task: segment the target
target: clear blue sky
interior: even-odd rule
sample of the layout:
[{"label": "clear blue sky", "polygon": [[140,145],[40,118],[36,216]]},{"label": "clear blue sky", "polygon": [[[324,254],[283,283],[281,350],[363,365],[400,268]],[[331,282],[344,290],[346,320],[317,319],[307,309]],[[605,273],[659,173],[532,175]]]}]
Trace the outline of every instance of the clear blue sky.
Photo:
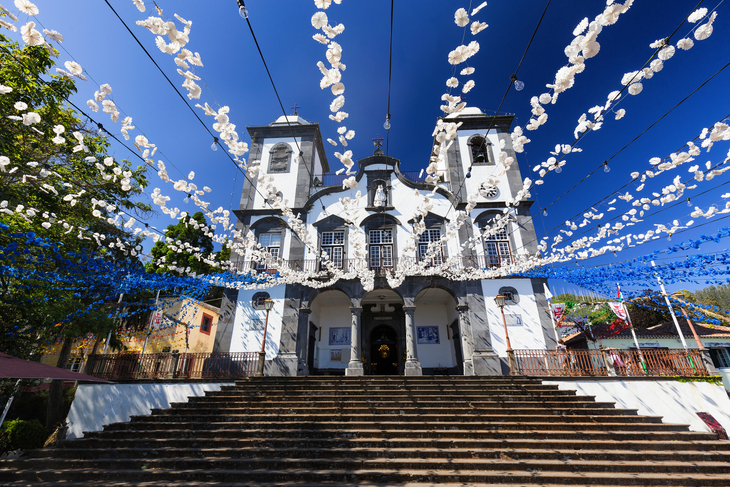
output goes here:
[{"label": "clear blue sky", "polygon": [[[678,50],[661,71],[645,83],[643,93],[620,102],[627,115],[618,122],[609,115],[602,129],[585,137],[579,145],[584,152],[570,155],[562,174],[548,174],[545,184],[533,192],[535,226],[539,237],[629,181],[631,172],[645,170],[651,157],[663,158],[730,113],[730,68],[725,70],[610,162],[611,173],[598,172],[554,204],[555,199],[620,149],[730,61],[730,4],[704,1],[701,6],[711,10],[719,4],[713,35],[687,51]],[[103,0],[52,1],[38,0],[38,22],[65,35],[59,65],[73,57],[94,79],[80,83],[75,102],[83,106],[102,82],[112,85],[114,102],[161,151],[154,157],[167,163],[171,177],[178,180],[194,170],[197,184],[213,187],[211,208],[237,206],[243,179],[222,151],[211,152],[209,136]],[[454,24],[454,11],[462,6],[470,10],[482,1],[399,0],[395,1],[389,154],[400,159],[403,170],[419,170],[427,165],[434,126],[452,67],[447,61],[448,53],[461,43],[464,30]],[[654,51],[648,44],[672,34],[696,5],[696,1],[636,1],[630,10],[600,34],[601,53],[586,62],[586,70],[576,78],[576,86],[560,96],[557,105],[548,105],[549,121],[536,132],[526,133],[532,141],[517,158],[523,175],[533,177],[532,167],[548,158],[556,143],[571,144],[577,119],[590,108],[604,103],[609,92],[620,89],[623,74],[641,68]],[[188,48],[203,57],[201,102],[231,106],[230,117],[246,141],[245,126],[268,124],[282,114],[245,21],[239,17],[235,0],[160,0],[156,3],[171,20],[175,12],[193,23]],[[336,138],[337,123],[328,120],[331,90],[320,90],[317,60],[325,61],[326,47],[312,40],[311,15],[317,11],[312,0],[248,0],[250,20],[288,114],[296,102],[301,116],[320,125],[324,137]],[[326,10],[331,24],[343,23],[347,29],[335,39],[343,48],[347,127],[357,132],[349,147],[357,160],[372,154],[372,138],[385,132],[382,125],[387,111],[390,2],[385,0],[345,1]],[[477,39],[482,49],[471,60],[476,86],[467,96],[467,103],[491,114],[496,110],[542,14],[546,0],[493,0],[474,18],[490,25],[475,37],[467,30],[465,42]],[[605,7],[605,1],[553,0],[517,74],[526,86],[522,92],[510,90],[499,113],[515,113],[515,123],[524,127],[530,119],[530,97],[547,92],[557,70],[568,62],[562,50],[573,40],[572,30],[585,16],[592,20]],[[178,88],[182,82],[171,57],[156,49],[154,35],[134,23],[156,13],[152,2],[146,1],[147,12],[141,14],[130,0],[109,1]],[[588,261],[583,265],[598,265],[667,247],[665,238],[634,249]],[[681,205],[641,224],[642,231],[675,218],[688,219],[689,208]],[[703,208],[719,203],[727,188],[721,187],[691,201]],[[696,160],[719,162],[727,153],[729,143],[720,143]],[[674,237],[681,240],[730,224],[717,218],[706,226]],[[672,38],[673,45],[698,24],[683,24]],[[149,191],[158,186],[171,196],[175,192],[151,174]],[[105,113],[94,114],[107,129],[119,131]],[[727,174],[697,188],[696,193],[727,181]],[[341,165],[332,154],[339,149],[326,144],[331,169]],[[116,158],[133,158],[124,147],[112,146]],[[702,248],[704,252],[724,250],[726,242]],[[161,214],[155,225],[162,228],[173,221]],[[181,198],[168,204],[190,210]],[[684,166],[668,175],[689,175]],[[551,204],[544,218],[537,209]],[[210,128],[213,120],[197,111]]]}]

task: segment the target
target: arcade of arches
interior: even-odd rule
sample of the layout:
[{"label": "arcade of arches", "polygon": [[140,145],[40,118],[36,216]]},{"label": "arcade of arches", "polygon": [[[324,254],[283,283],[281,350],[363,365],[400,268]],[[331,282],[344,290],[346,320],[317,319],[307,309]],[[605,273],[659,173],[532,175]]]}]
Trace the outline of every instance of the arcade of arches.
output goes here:
[{"label": "arcade of arches", "polygon": [[469,326],[465,311],[466,307],[460,305],[450,291],[437,287],[426,287],[410,299],[389,288],[376,289],[359,298],[353,298],[340,289],[318,292],[308,308],[300,310],[300,332],[308,338],[301,341],[298,351],[301,371],[307,374],[386,375],[464,374],[464,364],[469,362],[471,346],[460,329]]}]

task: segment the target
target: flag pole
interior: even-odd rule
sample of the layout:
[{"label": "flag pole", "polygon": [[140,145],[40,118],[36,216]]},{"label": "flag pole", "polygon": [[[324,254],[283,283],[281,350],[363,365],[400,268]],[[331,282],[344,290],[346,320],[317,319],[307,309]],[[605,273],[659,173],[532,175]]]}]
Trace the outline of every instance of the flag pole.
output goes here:
[{"label": "flag pole", "polygon": [[617,282],[617,288],[619,301],[627,318],[627,320],[635,345],[637,349],[642,366],[646,375],[648,375],[648,369],[645,362],[634,328],[629,314],[628,309],[624,302],[622,294],[620,290],[620,286]]}]

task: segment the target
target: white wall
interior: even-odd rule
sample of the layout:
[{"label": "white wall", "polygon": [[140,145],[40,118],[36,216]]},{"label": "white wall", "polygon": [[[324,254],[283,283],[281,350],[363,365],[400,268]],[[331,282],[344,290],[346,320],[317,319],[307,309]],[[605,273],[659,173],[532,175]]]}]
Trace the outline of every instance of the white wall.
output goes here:
[{"label": "white wall", "polygon": [[149,415],[153,408],[169,408],[172,402],[187,402],[190,396],[203,396],[206,391],[219,391],[223,385],[234,385],[221,383],[178,383],[176,384],[79,384],[67,418],[69,425],[67,438],[82,438],[84,432],[101,431],[104,425],[129,421],[132,415]]},{"label": "white wall", "polygon": [[[229,352],[251,352],[260,351],[263,334],[263,330],[250,330],[250,320],[255,319],[265,320],[267,311],[253,309],[251,302],[253,295],[262,290],[239,290],[230,348]],[[278,354],[279,348],[284,300],[285,285],[281,284],[265,290],[274,301],[274,305],[269,315],[267,334],[266,359],[271,360]]]},{"label": "white wall", "polygon": [[[465,187],[469,195],[475,194],[481,183],[486,181],[489,176],[496,171],[496,165],[474,165],[471,171],[472,177],[465,179]],[[465,174],[468,169],[471,162],[471,149],[468,144],[469,137],[476,134],[484,135],[486,129],[478,130],[458,130],[458,141],[461,160]],[[483,202],[488,201],[492,202],[499,201],[505,201],[513,198],[506,176],[502,176],[498,185],[499,195],[495,198],[489,200],[478,195],[477,202]],[[488,138],[492,145],[492,150],[496,164],[499,151],[499,136],[495,131],[490,131]],[[517,164],[516,160],[513,164],[513,166]]]},{"label": "white wall", "polygon": [[514,288],[519,293],[519,302],[515,305],[505,305],[504,310],[505,314],[519,314],[522,318],[522,326],[509,326],[508,330],[511,344],[513,349],[545,349],[546,345],[540,320],[539,310],[534,297],[530,279],[495,279],[481,281],[493,350],[500,356],[506,357],[506,345],[502,315],[494,300],[501,287],[509,286]]},{"label": "white wall", "polygon": [[[656,348],[682,349],[682,345],[679,338],[638,338],[639,346],[650,346]],[[602,339],[601,342],[608,347],[620,349],[636,348],[632,337],[626,338],[621,338],[610,338]],[[707,338],[699,337],[704,346],[708,348],[730,348],[730,339],[722,338]],[[685,337],[685,341],[689,349],[698,349],[697,344],[693,337]]]},{"label": "white wall", "polygon": [[664,423],[688,424],[691,431],[710,432],[708,428],[695,412],[709,412],[730,434],[730,400],[724,388],[705,382],[694,382],[684,383],[667,380],[631,380],[591,380],[589,381],[543,381],[544,384],[557,384],[561,390],[576,390],[578,395],[594,396],[597,402],[615,402],[617,408],[637,409],[639,415],[661,415]]},{"label": "white wall", "polygon": [[[269,175],[273,177],[273,184],[277,190],[282,192],[283,199],[288,201],[289,206],[294,205],[297,182],[297,172],[299,168],[297,160],[299,154],[294,138],[286,138],[266,139],[262,147],[261,162],[261,169],[262,173],[268,173],[269,162],[270,158],[270,151],[277,143],[288,143],[292,151],[289,173],[273,173]],[[260,194],[258,190],[255,194],[254,204],[254,208],[269,208],[264,203],[264,199],[265,195]],[[300,137],[295,140],[300,143]]]},{"label": "white wall", "polygon": [[[438,326],[439,336],[439,344],[416,344],[418,357],[422,367],[453,367],[455,364],[454,358],[453,339],[450,332],[447,335],[448,315],[445,304],[431,304],[420,302],[416,306],[414,318],[416,328],[423,326]],[[447,340],[447,336],[452,337]]]},{"label": "white wall", "polygon": [[[318,305],[316,311],[310,315],[311,321],[320,328],[317,332],[316,351],[315,355],[319,359],[315,362],[315,366],[319,368],[347,368],[350,358],[351,345],[329,345],[329,328],[351,327],[352,321],[352,315],[348,306],[334,306]],[[331,350],[341,350],[341,361],[331,361]]]}]

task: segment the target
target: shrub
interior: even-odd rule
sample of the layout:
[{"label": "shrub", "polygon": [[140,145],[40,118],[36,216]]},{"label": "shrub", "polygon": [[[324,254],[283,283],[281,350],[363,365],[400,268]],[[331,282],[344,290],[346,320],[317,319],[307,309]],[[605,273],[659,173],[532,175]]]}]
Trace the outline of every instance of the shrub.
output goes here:
[{"label": "shrub", "polygon": [[33,449],[42,447],[49,433],[43,425],[39,421],[35,419],[28,421],[18,419],[6,422],[3,426],[0,436],[0,449],[4,452],[20,449],[25,450]]}]

